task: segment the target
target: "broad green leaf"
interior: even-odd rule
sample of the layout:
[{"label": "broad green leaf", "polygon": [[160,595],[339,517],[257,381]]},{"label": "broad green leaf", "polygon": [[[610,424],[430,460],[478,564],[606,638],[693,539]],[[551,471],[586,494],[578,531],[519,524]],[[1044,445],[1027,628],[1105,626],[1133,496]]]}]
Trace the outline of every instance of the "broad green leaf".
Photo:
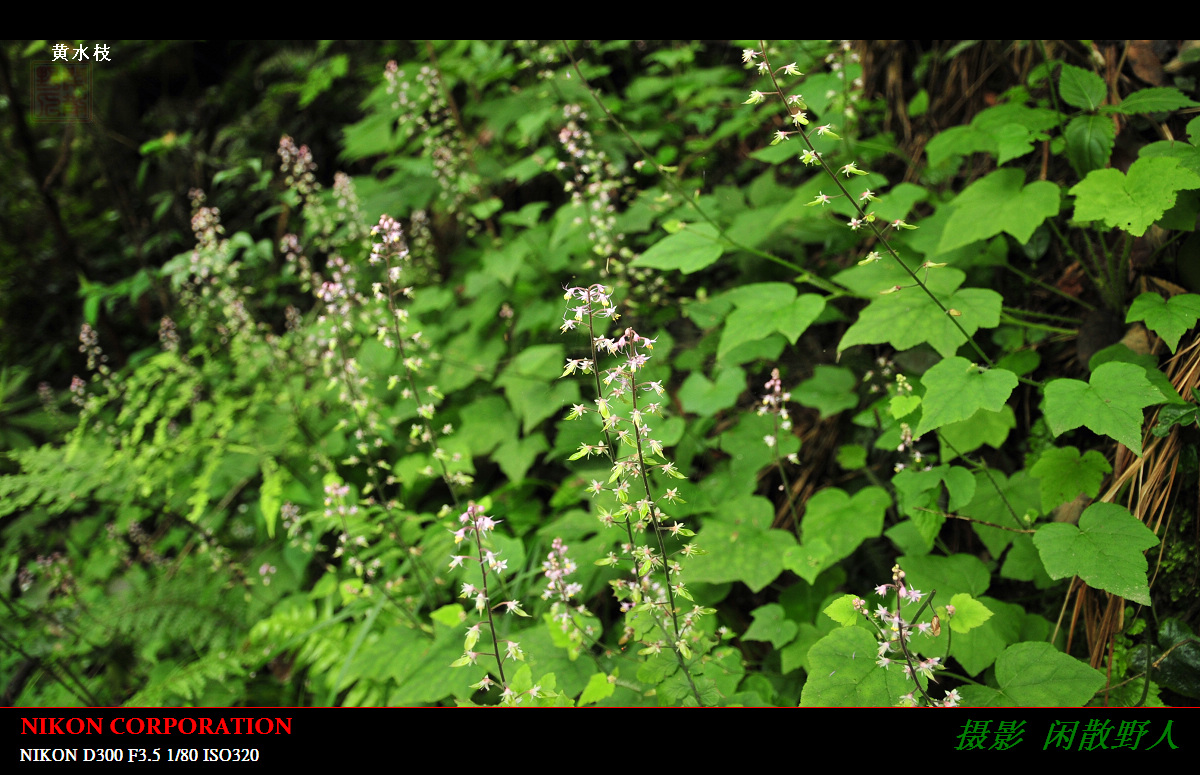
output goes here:
[{"label": "broad green leaf", "polygon": [[817,294],[802,294],[786,308],[779,311],[779,316],[776,322],[776,330],[784,336],[791,344],[795,344],[797,340],[821,314],[825,308],[825,298]]},{"label": "broad green leaf", "polygon": [[[953,656],[963,667],[969,675],[975,676],[990,667],[1009,645],[1022,639],[1022,625],[1027,616],[1021,605],[1006,603],[987,596],[975,596],[993,615],[981,624],[965,633],[954,633],[952,637]],[[948,629],[943,622],[943,638]]]},{"label": "broad green leaf", "polygon": [[764,338],[743,343],[735,347],[717,363],[721,366],[731,366],[742,365],[758,361],[769,363],[777,362],[787,344],[782,335],[773,333]]},{"label": "broad green leaf", "polygon": [[679,270],[686,274],[693,273],[709,266],[718,260],[724,252],[724,245],[715,228],[709,224],[685,224],[683,229],[662,239],[653,245],[632,262],[632,266],[669,270]]},{"label": "broad green leaf", "polygon": [[1181,167],[1200,175],[1200,147],[1190,143],[1178,141],[1158,141],[1142,147],[1138,153],[1138,158],[1147,158],[1168,157],[1177,159]]},{"label": "broad green leaf", "polygon": [[[463,674],[446,668],[463,655],[462,624],[452,627],[438,628],[437,639],[432,642],[420,637],[408,626],[398,626],[387,629],[380,637],[376,646],[388,648],[393,658],[390,664],[390,676],[397,685],[388,696],[387,705],[418,705],[434,702],[455,694],[465,696]],[[484,669],[475,667],[467,669],[483,673]]]},{"label": "broad green leaf", "polygon": [[[828,553],[822,556],[818,573],[850,555],[862,542],[879,536],[882,532],[884,513],[892,501],[883,489],[874,486],[864,488],[852,496],[837,488],[826,488],[809,499],[802,521],[802,540],[805,545],[818,540],[828,546]],[[784,565],[812,583],[817,573],[813,573],[813,566],[799,549],[793,548],[783,552]]]},{"label": "broad green leaf", "polygon": [[997,366],[1010,370],[1019,376],[1023,376],[1035,370],[1041,362],[1041,357],[1033,350],[1021,350],[1009,353],[997,361]]},{"label": "broad green leaf", "polygon": [[781,205],[775,204],[743,211],[737,214],[732,220],[725,233],[729,240],[740,245],[751,248],[756,248],[773,235],[773,229],[779,224],[775,220]]},{"label": "broad green leaf", "polygon": [[990,573],[986,565],[974,555],[956,554],[946,557],[931,555],[900,557],[897,561],[906,574],[910,587],[926,592],[934,588],[939,592],[935,604],[943,603],[948,597],[963,592],[978,598],[986,591],[990,582]]},{"label": "broad green leaf", "polygon": [[513,411],[522,422],[522,432],[527,434],[542,421],[560,411],[564,407],[579,401],[579,387],[576,380],[554,380],[561,372],[565,357],[565,348],[559,344],[544,344],[527,347],[517,355],[495,381],[496,385],[502,387]]},{"label": "broad green leaf", "polygon": [[769,528],[775,514],[772,504],[762,497],[746,497],[722,504],[717,509],[718,518],[708,518],[695,540],[708,553],[688,559],[685,571],[686,581],[691,582],[719,583],[741,581],[757,594],[784,571],[783,554],[796,543],[793,535],[787,532]]},{"label": "broad green leaf", "polygon": [[1160,656],[1156,656],[1157,668],[1154,679],[1161,685],[1186,697],[1200,697],[1200,638],[1196,637],[1188,623],[1176,617],[1168,617],[1158,625],[1157,643],[1165,652]]},{"label": "broad green leaf", "polygon": [[996,155],[998,165],[1032,151],[1032,142],[1045,138],[1045,130],[1058,125],[1062,119],[1057,112],[1039,108],[1032,108],[1016,103],[1008,103],[986,109],[975,116],[970,125],[965,127],[953,127],[938,134],[927,145],[926,152],[930,165],[936,167],[949,157],[967,155],[977,152],[986,152]]},{"label": "broad green leaf", "polygon": [[1030,474],[1041,479],[1042,512],[1049,513],[1060,504],[1072,501],[1081,493],[1094,498],[1099,492],[1104,476],[1113,470],[1100,452],[1092,450],[1081,456],[1077,448],[1069,446],[1064,448],[1048,447],[1036,464],[1029,469]]},{"label": "broad green leaf", "polygon": [[615,688],[615,682],[609,680],[609,676],[603,673],[595,673],[590,677],[586,686],[580,696],[577,703],[579,707],[600,701],[613,695]]},{"label": "broad green leaf", "polygon": [[[550,627],[540,624],[517,632],[510,630],[508,637],[519,642],[521,648],[527,655],[528,662],[539,675],[555,674],[557,690],[570,696],[575,696],[584,691],[596,669],[595,664],[587,659],[579,659],[568,650],[554,645],[554,638]],[[482,657],[479,664],[484,664]]]},{"label": "broad green leaf", "polygon": [[714,298],[727,301],[737,308],[745,308],[772,309],[786,306],[796,298],[797,293],[794,286],[788,283],[772,282],[742,284]]},{"label": "broad green leaf", "polygon": [[988,175],[967,187],[949,206],[953,208],[944,228],[938,252],[942,253],[1005,232],[1011,234],[1022,244],[1028,242],[1038,226],[1048,218],[1057,214],[1060,206],[1059,187],[1048,181],[1036,181],[1024,186],[1025,174],[1020,169],[1003,168]]},{"label": "broad green leaf", "polygon": [[468,404],[462,409],[461,420],[456,429],[455,437],[467,443],[473,455],[480,456],[488,454],[505,441],[518,435],[518,422],[503,399],[496,395],[487,395]]},{"label": "broad green leaf", "polygon": [[267,528],[269,537],[274,538],[275,526],[282,503],[283,479],[277,462],[271,458],[262,458],[260,462],[263,478],[263,483],[260,489],[260,510],[264,518]]},{"label": "broad green leaf", "polygon": [[901,513],[910,516],[922,539],[926,550],[931,549],[934,540],[946,518],[937,507],[943,483],[949,495],[947,507],[951,512],[956,511],[971,500],[975,492],[976,484],[974,477],[963,467],[941,465],[928,470],[904,470],[894,476],[892,481],[897,493],[898,507]]},{"label": "broad green leaf", "polygon": [[996,163],[1001,166],[1008,161],[1025,155],[1031,152],[1034,147],[1033,143],[1035,136],[1028,127],[1020,124],[1006,124],[994,130],[992,134],[997,143]]},{"label": "broad green leaf", "polygon": [[1091,111],[1095,110],[1101,105],[1107,94],[1107,88],[1102,78],[1098,75],[1090,71],[1064,63],[1061,68],[1059,83],[1060,95],[1064,101],[1075,107]]},{"label": "broad green leaf", "polygon": [[968,419],[980,409],[999,413],[1018,383],[1017,375],[1003,369],[981,369],[975,364],[961,357],[950,357],[941,361],[928,370],[920,380],[927,390],[922,402],[923,410],[922,417],[914,433],[917,437],[947,424]]},{"label": "broad green leaf", "polygon": [[[885,669],[875,663],[878,646],[872,634],[863,627],[846,627],[831,631],[809,650],[809,676],[803,687],[800,706],[847,707],[873,707],[893,705],[915,688],[899,668]],[[919,679],[925,686],[926,679],[920,675]]]},{"label": "broad green leaf", "polygon": [[703,301],[693,300],[684,307],[684,314],[702,330],[707,331],[719,325],[733,306],[727,297],[727,293]]},{"label": "broad green leaf", "polygon": [[1024,581],[1032,581],[1038,589],[1044,589],[1053,585],[1053,581],[1046,572],[1040,556],[1035,547],[1031,535],[1025,534],[1013,538],[1012,545],[1005,556],[1004,563],[1000,571],[1001,577]]},{"label": "broad green leaf", "polygon": [[801,668],[809,670],[808,655],[813,645],[831,630],[826,620],[820,628],[807,623],[800,623],[798,635],[791,643],[779,650],[781,666],[781,672],[785,675],[797,669]]},{"label": "broad green leaf", "polygon": [[1148,381],[1142,368],[1132,364],[1111,362],[1098,367],[1092,374],[1088,383],[1070,379],[1059,379],[1049,382],[1045,389],[1045,418],[1055,437],[1080,426],[1085,426],[1097,434],[1106,435],[1120,442],[1140,457],[1142,453],[1142,439],[1143,407],[1164,403],[1161,393]]},{"label": "broad green leaf", "polygon": [[1160,438],[1167,436],[1175,425],[1180,425],[1186,427],[1194,424],[1198,421],[1200,407],[1194,404],[1177,405],[1169,404],[1160,409],[1154,426],[1152,430],[1153,435]]},{"label": "broad green leaf", "polygon": [[750,613],[754,621],[742,636],[743,640],[767,641],[776,649],[780,649],[795,638],[798,632],[798,623],[787,618],[783,606],[776,604],[770,604],[759,607]]},{"label": "broad green leaf", "polygon": [[794,572],[810,584],[815,582],[822,572],[835,564],[837,560],[830,560],[834,550],[823,538],[813,538],[798,546],[791,547],[784,558],[785,568]]},{"label": "broad green leaf", "polygon": [[910,287],[876,298],[861,312],[857,321],[847,330],[838,346],[839,353],[852,345],[890,343],[896,350],[906,350],[926,342],[944,357],[953,356],[966,339],[952,320],[957,320],[967,335],[972,335],[981,328],[993,328],[999,325],[1002,297],[994,291],[976,288],[958,289],[966,275],[959,270],[947,267],[939,269],[929,275],[928,287],[947,309],[958,311],[962,316],[953,318],[945,313],[919,288]]},{"label": "broad green leaf", "polygon": [[[1197,216],[1200,216],[1200,190],[1181,190],[1178,194],[1175,204],[1163,214],[1157,225],[1164,230],[1189,231],[1194,231],[1197,223]],[[1184,166],[1184,161],[1181,157],[1181,166]]]},{"label": "broad green leaf", "polygon": [[466,615],[462,606],[458,604],[449,604],[430,612],[430,619],[446,627],[459,627],[466,619]]},{"label": "broad green leaf", "polygon": [[[900,254],[902,263],[888,257],[883,260],[862,265],[856,264],[836,274],[833,279],[837,283],[862,296],[873,298],[882,291],[898,285],[907,285],[912,283],[912,275],[905,270],[906,266],[924,278],[925,271],[919,269],[922,262],[909,252],[905,251]],[[929,219],[923,220],[920,230],[905,233],[904,237],[911,243],[917,235],[926,236],[926,222],[938,217],[936,213]],[[930,274],[930,280],[935,281],[939,272]]]},{"label": "broad green leaf", "polygon": [[1092,171],[1068,192],[1076,197],[1074,219],[1081,222],[1100,221],[1110,228],[1120,228],[1135,236],[1141,236],[1174,205],[1178,191],[1200,188],[1200,176],[1180,166],[1178,159],[1167,157],[1139,158],[1130,166],[1128,176],[1113,168]]},{"label": "broad green leaf", "polygon": [[510,482],[516,483],[522,481],[529,470],[533,465],[538,455],[548,450],[549,446],[546,435],[542,434],[535,434],[522,438],[512,437],[503,442],[495,451],[492,458],[501,469]]},{"label": "broad green leaf", "polygon": [[858,598],[854,595],[845,594],[830,602],[823,611],[826,616],[844,627],[856,625],[862,615],[854,608],[854,601]]},{"label": "broad green leaf", "polygon": [[529,241],[514,239],[499,248],[487,251],[482,257],[482,263],[485,270],[505,285],[511,287],[515,278],[522,267],[530,265],[533,248]]},{"label": "broad green leaf", "polygon": [[729,367],[718,372],[715,381],[711,381],[698,372],[692,372],[680,387],[678,397],[685,411],[707,417],[733,406],[746,387],[745,371],[737,367]]},{"label": "broad green leaf", "polygon": [[950,158],[956,156],[965,156],[978,152],[988,152],[995,153],[997,144],[992,134],[972,126],[959,126],[946,129],[939,133],[929,141],[926,147],[926,154],[931,167],[937,167]]},{"label": "broad green leaf", "polygon": [[982,625],[993,615],[990,609],[980,601],[965,593],[954,594],[950,599],[949,604],[955,608],[954,616],[950,616],[944,606],[939,607],[939,611],[942,617],[943,623],[948,625],[955,634],[964,634]]},{"label": "broad green leaf", "polygon": [[[1021,469],[1008,478],[1000,470],[978,471],[974,476],[976,483],[975,498],[959,512],[978,520],[1005,528],[1027,529],[1041,514],[1041,499],[1038,481]],[[974,523],[972,527],[993,557],[998,557],[1016,534],[1010,531],[991,527],[986,524]]]},{"label": "broad green leaf", "polygon": [[1172,111],[1187,107],[1194,107],[1200,104],[1187,97],[1175,87],[1156,87],[1138,90],[1125,98],[1113,109],[1120,113],[1129,114]]},{"label": "broad green leaf", "polygon": [[998,412],[980,410],[966,420],[940,427],[938,435],[940,460],[950,462],[961,454],[966,455],[985,444],[997,449],[1001,447],[1016,424],[1015,415],[1011,407],[1006,405]]},{"label": "broad green leaf", "polygon": [[823,311],[825,303],[823,297],[816,294],[805,294],[797,298],[794,287],[780,283],[759,283],[742,287],[724,296],[734,302],[735,308],[726,319],[718,351],[718,358],[723,358],[731,351],[743,343],[759,340],[776,332],[782,333],[793,343]]},{"label": "broad green leaf", "polygon": [[1034,541],[1048,573],[1054,580],[1077,575],[1090,586],[1145,605],[1150,605],[1145,550],[1158,544],[1158,537],[1124,507],[1110,503],[1095,503],[1087,508],[1080,518],[1078,527],[1068,523],[1054,523],[1043,525],[1034,536]]},{"label": "broad green leaf", "polygon": [[911,394],[900,394],[892,396],[888,403],[888,412],[895,420],[900,420],[908,416],[914,412],[922,405],[922,396]]},{"label": "broad green leaf", "polygon": [[501,223],[517,225],[532,229],[538,225],[542,212],[550,203],[542,201],[529,203],[516,212],[505,212],[499,218]]},{"label": "broad green leaf", "polygon": [[1180,338],[1189,330],[1195,326],[1200,314],[1200,295],[1192,294],[1179,294],[1165,301],[1158,293],[1147,292],[1138,296],[1131,305],[1125,322],[1144,321],[1146,325],[1163,339],[1172,353],[1176,352]]},{"label": "broad green leaf", "polygon": [[[801,441],[793,434],[776,427],[776,418],[770,415],[751,412],[743,415],[735,427],[722,433],[718,441],[720,450],[730,456],[729,469],[731,477],[754,480],[761,469],[776,462],[778,456],[785,456],[799,450]],[[769,435],[776,437],[774,447],[768,445],[765,438]]]},{"label": "broad green leaf", "polygon": [[962,692],[964,706],[987,707],[1080,707],[1087,703],[1105,683],[1104,675],[1081,661],[1059,651],[1050,644],[1042,642],[1025,642],[1010,645],[996,661],[996,678],[999,690],[979,685],[965,687]]},{"label": "broad green leaf", "polygon": [[927,200],[929,195],[927,190],[917,185],[905,182],[898,185],[886,192],[879,202],[874,203],[877,217],[883,220],[889,221],[906,218],[917,203]]},{"label": "broad green leaf", "polygon": [[839,466],[847,470],[857,470],[865,467],[867,459],[867,451],[862,445],[856,444],[849,444],[838,447],[836,459]]},{"label": "broad green leaf", "polygon": [[853,372],[843,367],[824,365],[815,366],[813,377],[801,383],[792,393],[792,399],[804,406],[819,409],[822,419],[857,406],[858,397],[855,391],[858,381]]},{"label": "broad green leaf", "polygon": [[1112,362],[1129,363],[1141,367],[1148,380],[1162,395],[1163,401],[1178,405],[1186,405],[1187,403],[1173,386],[1170,380],[1158,367],[1158,357],[1148,353],[1143,354],[1135,353],[1125,344],[1120,342],[1097,352],[1089,359],[1088,368],[1093,371],[1105,363]]},{"label": "broad green leaf", "polygon": [[832,595],[846,583],[846,576],[843,569],[837,568],[822,576],[816,584],[800,583],[792,584],[780,591],[778,601],[785,609],[789,618],[799,622],[814,621]]},{"label": "broad green leaf", "polygon": [[1086,115],[1074,118],[1068,125],[1065,132],[1067,157],[1077,175],[1082,177],[1091,171],[1105,167],[1111,155],[1115,140],[1115,129],[1111,117],[1096,115]]}]

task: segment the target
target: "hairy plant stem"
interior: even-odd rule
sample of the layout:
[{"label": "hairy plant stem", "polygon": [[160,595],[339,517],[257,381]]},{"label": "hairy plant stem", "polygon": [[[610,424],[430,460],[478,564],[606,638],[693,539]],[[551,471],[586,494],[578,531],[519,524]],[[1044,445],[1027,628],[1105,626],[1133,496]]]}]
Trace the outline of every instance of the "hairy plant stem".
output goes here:
[{"label": "hairy plant stem", "polygon": [[800,519],[795,507],[794,498],[786,471],[783,465],[783,458],[779,455],[778,441],[780,430],[778,414],[772,413],[773,425],[773,434],[776,440],[773,446],[775,453],[774,459],[785,495],[785,507],[792,518],[793,528],[797,538],[801,538]]},{"label": "hairy plant stem", "polygon": [[404,343],[404,335],[400,327],[400,321],[394,302],[396,293],[391,276],[391,257],[385,254],[385,275],[388,279],[387,290],[387,300],[389,316],[392,323],[392,332],[395,337],[397,351],[409,391],[418,406],[418,416],[431,451],[431,455],[439,467],[442,480],[448,489],[456,511],[461,511],[461,505],[445,461],[438,448],[438,437],[429,419],[421,414],[419,393]]},{"label": "hairy plant stem", "polygon": [[[403,540],[401,527],[397,524],[390,505],[385,499],[381,499],[380,503],[394,535],[394,539],[410,558],[419,575],[425,575],[420,583],[422,595],[434,601],[438,599],[433,582],[433,574],[424,564],[423,559]],[[336,341],[342,361],[343,371],[347,376],[346,385],[354,397],[352,404],[361,405],[361,400],[350,376],[349,359],[345,351],[343,342],[339,336]],[[357,560],[357,554],[350,539],[350,528],[344,514],[340,514],[345,540],[346,551]],[[372,490],[383,495],[376,465],[370,463],[367,468],[372,484]],[[387,597],[415,623],[420,624],[408,609],[393,598],[385,585],[380,585],[381,592]],[[356,410],[355,417],[360,421],[360,431],[365,437],[366,429],[361,427],[361,418]],[[365,569],[365,565],[359,560],[360,566]]]},{"label": "hairy plant stem", "polygon": [[[682,653],[681,646],[683,635],[679,623],[678,614],[672,582],[671,568],[656,505],[649,481],[645,456],[641,440],[641,423],[634,420],[634,430],[632,435],[636,446],[638,462],[638,469],[645,493],[648,506],[647,512],[659,549],[659,553],[662,564],[666,591],[674,638],[671,648],[699,706],[703,706],[703,701]],[[638,385],[635,378],[635,372],[631,366],[629,377],[632,406],[632,414],[637,417],[637,393]]]},{"label": "hairy plant stem", "polygon": [[1006,307],[1002,309],[1001,318],[1001,323],[1008,323],[1022,327],[1027,329],[1045,331],[1051,333],[1073,337],[1078,334],[1078,329],[1069,329],[1028,321],[1015,317],[1013,313],[1021,313],[1021,310],[1012,310]]},{"label": "hairy plant stem", "polygon": [[608,108],[583,74],[566,40],[560,42],[580,81],[609,120],[635,148],[644,160],[659,172],[663,181],[706,222],[714,228],[724,242],[733,247],[785,267],[797,273],[796,282],[809,284],[834,296],[857,295],[838,285],[808,271],[797,264],[764,251],[740,243],[730,238],[720,224],[701,208],[696,200],[673,176],[667,175],[655,160],[653,155],[638,142],[624,125]]},{"label": "hairy plant stem", "polygon": [[[886,238],[883,230],[878,225],[873,217],[868,218],[868,214],[858,203],[833,170],[815,148],[807,132],[801,128],[796,131],[800,136],[809,150],[816,154],[816,160],[855,210],[861,220],[865,222],[877,239],[900,267],[908,274],[915,284],[949,319],[972,348],[989,367],[995,365],[992,360],[966,331],[958,320],[934,293],[930,290],[913,269],[902,260]],[[778,95],[782,103],[790,116],[794,115],[767,56],[765,40],[760,40],[763,60],[767,65],[767,71],[774,87],[774,93]]]},{"label": "hairy plant stem", "polygon": [[[607,400],[599,374],[598,359],[599,354],[596,348],[595,319],[592,306],[591,286],[584,289],[584,301],[587,307],[587,311],[589,342],[592,364],[592,374],[597,398]],[[605,425],[602,429],[605,439],[606,449],[611,463],[615,466],[619,458],[609,429]],[[631,522],[627,517],[624,524],[631,549],[636,545]],[[640,589],[642,581],[641,569],[635,558],[633,562],[633,567],[636,581]]]},{"label": "hairy plant stem", "polygon": [[938,437],[941,443],[945,444],[956,455],[970,466],[973,470],[981,472],[985,475],[996,492],[1008,510],[1021,533],[1025,531],[1026,526],[1022,521],[1004,492],[999,486],[988,467],[984,463],[974,461],[959,452],[956,447],[945,438],[943,434],[939,433]]},{"label": "hairy plant stem", "polygon": [[500,653],[493,612],[493,608],[488,590],[487,571],[482,544],[481,532],[476,523],[477,517],[472,509],[470,513],[471,525],[474,534],[482,580],[481,582],[488,625],[494,650],[493,654],[496,659],[499,677],[502,685],[507,686],[507,682],[504,674],[503,659]]},{"label": "hairy plant stem", "polygon": [[1018,529],[1005,526],[979,519],[952,513],[944,512],[933,509],[918,507],[916,510],[928,513],[940,515],[944,518],[951,518],[982,525],[1005,531],[1026,534],[1033,534],[1037,531],[1033,529]]},{"label": "hairy plant stem", "polygon": [[[914,664],[914,658],[909,650],[903,620],[900,616],[902,603],[899,594],[897,594],[896,607],[894,614],[898,623],[897,628],[897,640],[909,671],[909,676],[926,701],[931,706],[937,705],[925,688],[921,686],[918,676],[918,672]],[[936,590],[931,590],[925,600],[913,616],[912,621],[917,621],[936,594]],[[898,587],[902,583],[898,578],[897,583]]]}]

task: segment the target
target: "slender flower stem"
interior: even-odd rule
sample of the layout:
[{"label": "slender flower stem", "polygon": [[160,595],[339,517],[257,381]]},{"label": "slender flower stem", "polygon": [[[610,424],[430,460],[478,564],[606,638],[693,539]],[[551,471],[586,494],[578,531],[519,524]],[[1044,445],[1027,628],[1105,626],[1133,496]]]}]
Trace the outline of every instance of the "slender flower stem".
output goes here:
[{"label": "slender flower stem", "polygon": [[[693,196],[673,176],[662,174],[662,180],[705,221],[714,228],[725,242],[736,249],[745,251],[785,267],[797,273],[796,283],[806,283],[835,296],[854,295],[839,285],[807,271],[800,265],[761,250],[744,245],[728,237],[720,224],[701,208]],[[585,77],[567,42],[563,40],[560,42],[580,81],[606,116],[635,148],[642,157],[657,170],[662,171],[653,155],[640,144],[623,124],[607,107]]]},{"label": "slender flower stem", "polygon": [[494,651],[493,654],[496,660],[499,677],[502,685],[507,685],[503,665],[503,659],[501,655],[493,612],[493,607],[490,603],[487,578],[488,572],[486,565],[482,543],[482,532],[477,526],[474,505],[467,510],[474,525],[473,529],[482,579],[481,583],[483,596],[486,602],[484,608],[486,615]]},{"label": "slender flower stem", "polygon": [[[810,151],[814,152],[818,163],[847,199],[858,215],[900,267],[907,273],[914,282],[946,316],[962,335],[964,339],[988,366],[993,366],[994,362],[983,350],[939,298],[933,293],[912,268],[901,259],[888,240],[876,221],[861,207],[833,170],[815,148],[808,133],[801,129],[796,130]],[[763,48],[762,57],[769,67],[767,71],[777,94],[791,116],[792,110],[782,89],[779,85],[766,53],[766,41],[759,41]]]},{"label": "slender flower stem", "polygon": [[[596,393],[599,399],[607,400],[600,377],[598,365],[599,354],[596,345],[597,338],[595,327],[595,318],[593,302],[599,302],[596,291],[592,287],[584,288],[582,301],[586,304],[589,340],[592,366],[591,370]],[[615,445],[608,427],[602,427],[608,456],[612,464],[616,464],[618,459]],[[627,534],[629,547],[636,546],[631,521],[627,517],[623,524]],[[637,585],[641,585],[643,577],[639,563],[634,559],[633,568]],[[614,314],[613,319],[619,316]]]}]

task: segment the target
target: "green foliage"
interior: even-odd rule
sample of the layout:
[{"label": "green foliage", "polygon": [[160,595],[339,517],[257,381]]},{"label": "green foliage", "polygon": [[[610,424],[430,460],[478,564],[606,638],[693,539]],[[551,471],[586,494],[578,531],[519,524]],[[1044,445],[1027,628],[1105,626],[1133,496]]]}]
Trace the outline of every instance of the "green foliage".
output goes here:
[{"label": "green foliage", "polygon": [[853,371],[844,368],[826,365],[815,366],[813,377],[801,383],[793,393],[793,398],[802,405],[818,409],[823,417],[834,415],[841,411],[856,408],[859,399],[854,393],[857,381]]},{"label": "green foliage", "polygon": [[776,579],[785,567],[788,547],[794,546],[795,540],[791,534],[770,528],[772,517],[770,502],[756,497],[721,504],[717,509],[717,519],[709,521],[698,535],[698,540],[705,548],[707,554],[693,559],[688,565],[687,578],[692,582],[719,583],[740,580],[754,591],[759,591]]},{"label": "green foliage", "polygon": [[1017,375],[1003,369],[983,370],[962,358],[953,357],[945,359],[927,371],[921,381],[927,391],[922,401],[923,413],[915,434],[920,435],[948,424],[968,419],[981,409],[993,412],[999,412],[1017,385]]},{"label": "green foliage", "polygon": [[854,626],[835,630],[815,644],[810,651],[809,666],[812,677],[805,683],[800,706],[846,706],[855,707],[896,705],[911,689],[911,683],[902,678],[897,670],[889,671],[877,666],[872,658],[876,649],[876,641],[869,631]]},{"label": "green foliage", "polygon": [[1135,298],[1126,316],[1126,322],[1144,321],[1148,327],[1161,337],[1172,353],[1176,352],[1180,338],[1195,325],[1200,316],[1200,295],[1192,294],[1184,294],[1165,300],[1156,293],[1144,293]]},{"label": "green foliage", "polygon": [[863,541],[879,535],[882,529],[884,512],[891,503],[887,493],[878,488],[868,487],[851,496],[837,488],[824,489],[809,500],[803,523],[802,544],[798,547],[784,548],[782,555],[785,566],[812,584],[819,574],[851,554]]},{"label": "green foliage", "polygon": [[1076,197],[1074,219],[1081,221],[1100,221],[1110,227],[1120,228],[1136,236],[1141,236],[1174,205],[1179,191],[1200,188],[1200,176],[1179,166],[1178,161],[1168,157],[1138,159],[1131,165],[1127,174],[1112,169],[1094,170],[1068,192]]},{"label": "green foliage", "polygon": [[995,689],[983,686],[972,686],[964,690],[964,704],[983,707],[1024,707],[1079,706],[1088,701],[1104,684],[1104,675],[1059,652],[1048,643],[1021,643],[1008,647],[996,662],[996,678],[999,688]]},{"label": "green foliage", "polygon": [[968,187],[956,198],[944,228],[938,252],[944,253],[969,244],[992,237],[1003,232],[1010,234],[1021,243],[1028,242],[1036,228],[1047,218],[1055,216],[1059,209],[1059,188],[1048,181],[1037,181],[1026,185],[1024,175],[1020,170],[1005,168],[992,173]]},{"label": "green foliage", "polygon": [[1111,466],[1097,450],[1089,450],[1082,455],[1077,448],[1068,446],[1063,448],[1050,447],[1046,449],[1036,463],[1028,469],[1030,474],[1041,479],[1042,512],[1048,513],[1061,504],[1072,501],[1081,494],[1091,498],[1098,494],[1105,475],[1112,472]]},{"label": "green foliage", "polygon": [[[926,342],[945,358],[951,356],[979,329],[995,328],[999,323],[1002,297],[994,291],[978,288],[960,288],[966,275],[958,269],[946,268],[932,275],[926,285],[934,299],[910,287],[878,297],[867,306],[843,336],[838,346],[839,351],[854,345],[887,343],[898,350],[906,350]],[[945,313],[943,309],[958,312],[957,316]]]},{"label": "green foliage", "polygon": [[1096,433],[1108,436],[1124,444],[1138,456],[1142,454],[1141,433],[1143,408],[1163,402],[1162,396],[1149,382],[1141,369],[1131,364],[1111,362],[1097,367],[1087,383],[1072,379],[1057,379],[1047,384],[1045,391],[1046,419],[1052,432],[1057,436],[1080,426],[1085,426]]},{"label": "green foliage", "polygon": [[[151,210],[102,273],[75,271],[71,318],[84,332],[40,346],[83,375],[62,396],[32,388],[39,368],[6,331],[4,347],[26,363],[0,372],[0,497],[5,651],[0,660],[13,704],[332,705],[1073,705],[1139,701],[1130,685],[1194,697],[1194,621],[1153,575],[1145,552],[1158,544],[1179,579],[1197,558],[1122,506],[1143,496],[1119,443],[1156,470],[1178,469],[1170,502],[1195,495],[1196,417],[1192,331],[1200,315],[1184,239],[1200,208],[1194,89],[1188,81],[1138,91],[1067,46],[1035,45],[1029,69],[988,107],[948,115],[947,84],[923,83],[907,118],[945,127],[915,160],[882,128],[900,106],[861,101],[859,52],[833,43],[439,41],[380,45],[387,69],[357,67],[357,50],[333,43],[275,48],[222,95],[267,79],[266,104],[215,129],[189,125],[187,111],[134,132],[133,189],[152,191]],[[1102,650],[1054,627],[1067,592],[1116,596],[1152,610],[1131,607],[1103,671],[1085,661]],[[1144,323],[1176,358],[1119,345],[1089,330],[1097,319]],[[5,154],[6,215],[24,218],[34,186]],[[332,134],[276,141],[289,125],[309,126],[349,96]],[[88,251],[106,244],[105,204],[77,220]],[[14,260],[0,256],[3,279],[25,276]],[[339,153],[349,176],[318,162]]]},{"label": "green foliage", "polygon": [[724,251],[716,229],[708,224],[693,224],[667,223],[666,228],[673,233],[656,243],[637,258],[633,265],[644,268],[666,270],[678,270],[686,274],[697,272],[711,265],[721,257]]},{"label": "green foliage", "polygon": [[1096,503],[1086,509],[1080,518],[1078,527],[1063,523],[1046,524],[1035,534],[1034,541],[1051,579],[1078,576],[1091,586],[1146,605],[1151,604],[1147,584],[1147,562],[1142,552],[1159,542],[1151,531],[1124,508],[1115,504]]}]

